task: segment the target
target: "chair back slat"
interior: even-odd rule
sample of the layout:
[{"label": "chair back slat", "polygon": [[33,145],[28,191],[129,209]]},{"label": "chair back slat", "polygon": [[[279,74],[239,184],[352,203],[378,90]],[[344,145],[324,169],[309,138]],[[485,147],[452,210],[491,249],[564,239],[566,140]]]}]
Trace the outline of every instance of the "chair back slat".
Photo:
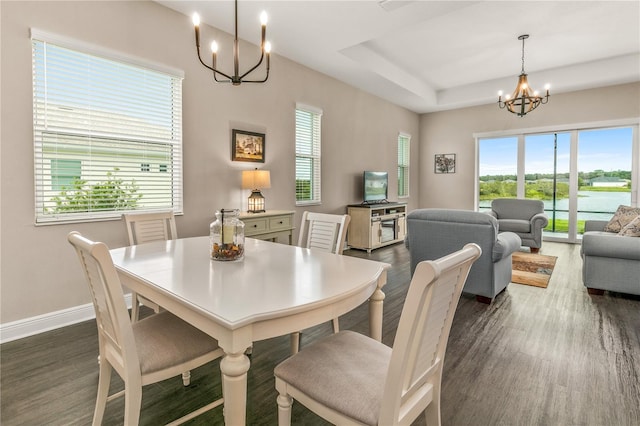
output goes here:
[{"label": "chair back slat", "polygon": [[414,273],[402,312],[396,335],[384,392],[383,403],[380,413],[379,424],[407,424],[408,419],[415,419],[431,402],[434,387],[439,389],[445,352],[451,326],[460,295],[472,264],[481,255],[481,248],[475,244],[467,244],[459,251],[434,261],[424,261],[419,263]]},{"label": "chair back slat", "polygon": [[104,351],[100,351],[110,357],[110,361],[115,368],[122,367],[124,362],[130,362],[132,366],[139,366],[133,333],[121,284],[106,245],[102,243],[90,241],[76,232],[71,232],[68,237],[69,242],[74,246],[86,278],[93,302],[99,334],[99,342]]},{"label": "chair back slat", "polygon": [[171,210],[166,212],[139,213],[125,214],[123,216],[126,224],[130,245],[134,245],[149,242],[161,240],[172,240],[177,238],[177,236],[174,213]]},{"label": "chair back slat", "polygon": [[302,219],[298,245],[304,247],[316,250],[338,254],[342,254],[348,226],[350,219],[350,215],[337,215],[308,212],[304,211]]}]

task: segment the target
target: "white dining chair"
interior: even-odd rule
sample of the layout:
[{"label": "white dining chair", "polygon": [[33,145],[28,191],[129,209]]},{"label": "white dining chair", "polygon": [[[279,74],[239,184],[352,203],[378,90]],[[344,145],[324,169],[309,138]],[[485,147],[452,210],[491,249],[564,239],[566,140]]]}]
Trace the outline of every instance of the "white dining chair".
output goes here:
[{"label": "white dining chair", "polygon": [[279,364],[274,371],[276,388],[279,394],[277,398],[279,426],[291,425],[291,407],[294,399],[333,424],[384,425],[409,425],[424,411],[427,425],[440,425],[440,398],[443,364],[449,333],[461,292],[473,262],[481,255],[481,248],[471,242],[460,250],[434,261],[424,261],[418,264],[407,294],[392,348],[366,336],[350,331],[342,331],[311,344],[303,350]]},{"label": "white dining chair", "polygon": [[[299,235],[298,246],[315,250],[342,255],[343,251],[348,227],[350,220],[350,216],[346,214],[340,215],[309,212],[305,211],[303,213]],[[300,342],[300,332],[291,334],[291,354],[298,353]],[[339,318],[334,318],[332,322],[334,333],[339,332]]]},{"label": "white dining chair", "polygon": [[[160,240],[173,240],[177,238],[175,219],[173,211],[164,211],[162,212],[130,213],[123,214],[130,246]],[[143,297],[132,291],[131,294],[132,305],[131,310],[131,318],[135,323],[139,318],[139,312],[140,304],[152,308],[157,314],[161,308],[155,303]]]},{"label": "white dining chair", "polygon": [[[104,243],[91,241],[77,232],[70,232],[67,240],[74,246],[88,283],[95,311],[98,334],[100,361],[98,388],[93,425],[101,425],[107,402],[124,394],[125,402],[124,425],[137,425],[139,421],[143,386],[168,379],[222,357],[224,353],[216,340],[170,313],[166,311],[152,315],[142,320],[132,323],[129,318],[120,280],[107,247]],[[186,415],[171,424],[180,424],[222,404],[223,400],[219,399]],[[108,396],[111,374],[114,369],[124,382],[124,390]]]}]

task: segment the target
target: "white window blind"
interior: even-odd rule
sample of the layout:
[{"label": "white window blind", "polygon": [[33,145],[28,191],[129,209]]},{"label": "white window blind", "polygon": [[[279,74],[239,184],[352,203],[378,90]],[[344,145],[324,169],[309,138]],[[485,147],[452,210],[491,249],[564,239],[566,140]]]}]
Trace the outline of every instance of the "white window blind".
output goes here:
[{"label": "white window blind", "polygon": [[409,170],[410,164],[409,160],[410,148],[410,143],[411,135],[400,133],[398,137],[398,197],[409,197]]},{"label": "white window blind", "polygon": [[296,108],[296,205],[320,204],[321,200],[321,123],[322,111],[315,108],[298,104]]},{"label": "white window blind", "polygon": [[119,217],[124,211],[169,209],[182,214],[182,76],[75,50],[32,35],[33,70],[33,114],[34,132],[36,223],[52,223],[70,221],[81,221]]}]

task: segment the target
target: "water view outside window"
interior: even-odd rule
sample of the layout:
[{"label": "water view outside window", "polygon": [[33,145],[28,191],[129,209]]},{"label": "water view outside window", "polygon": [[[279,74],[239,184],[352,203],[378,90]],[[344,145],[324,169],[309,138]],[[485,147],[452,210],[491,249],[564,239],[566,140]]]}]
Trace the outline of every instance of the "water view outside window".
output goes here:
[{"label": "water view outside window", "polygon": [[[585,220],[609,220],[620,204],[631,205],[633,127],[621,127],[495,138],[481,138],[478,143],[479,185],[479,211],[486,211],[490,209],[491,200],[498,198],[522,198],[543,200],[549,221],[545,234],[572,239],[576,237],[571,228],[574,224],[577,234],[583,234]],[[518,163],[519,136],[523,138],[524,160]],[[524,181],[518,194],[518,176]],[[572,145],[577,155],[572,156]]]},{"label": "water view outside window", "polygon": [[545,203],[545,211],[549,218],[549,224],[545,230],[557,233],[567,233],[569,228],[570,161],[570,153],[571,133],[566,133],[545,134],[529,135],[525,136],[525,198],[541,200]]},{"label": "water view outside window", "polygon": [[609,220],[619,205],[631,205],[632,140],[632,128],[625,128],[601,129],[578,132],[578,196],[577,200],[578,220],[579,224],[589,219],[602,220]]},{"label": "water view outside window", "polygon": [[498,198],[517,198],[517,159],[518,137],[508,137],[503,138],[481,139],[479,146],[479,209],[482,211],[490,210],[492,200]]}]

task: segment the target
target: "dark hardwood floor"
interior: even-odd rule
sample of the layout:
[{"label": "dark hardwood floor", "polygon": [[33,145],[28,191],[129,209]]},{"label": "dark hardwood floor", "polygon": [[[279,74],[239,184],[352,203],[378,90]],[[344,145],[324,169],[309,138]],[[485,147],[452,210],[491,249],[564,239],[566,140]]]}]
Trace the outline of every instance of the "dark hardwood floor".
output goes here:
[{"label": "dark hardwood floor", "polygon": [[[463,295],[458,306],[451,333],[444,368],[442,406],[442,424],[450,425],[640,425],[640,297],[609,293],[602,296],[589,296],[581,281],[581,263],[578,246],[545,242],[541,253],[559,256],[548,289],[512,284],[490,306],[478,303],[473,296]],[[96,324],[91,321],[0,345],[1,403],[1,425],[87,425],[91,423],[98,377]],[[157,425],[174,419],[221,393],[218,362],[193,371],[191,387],[183,388],[180,377],[144,388],[141,425]],[[249,372],[247,422],[254,425],[277,425],[276,395],[272,369],[289,354],[289,336],[255,343]],[[409,281],[409,256],[403,244],[397,244],[371,253],[349,250],[344,254],[390,262],[392,266],[385,291],[383,342],[391,346]],[[341,327],[366,333],[368,329],[366,304],[341,318]],[[320,425],[326,424],[299,404],[294,404],[293,424]],[[121,425],[124,402],[122,398],[108,404],[104,424]],[[191,425],[222,424],[222,412],[220,408],[190,421]],[[329,323],[305,331],[302,345],[331,332]],[[111,388],[120,389],[123,383],[114,375]],[[423,418],[415,423],[423,426]]]}]

